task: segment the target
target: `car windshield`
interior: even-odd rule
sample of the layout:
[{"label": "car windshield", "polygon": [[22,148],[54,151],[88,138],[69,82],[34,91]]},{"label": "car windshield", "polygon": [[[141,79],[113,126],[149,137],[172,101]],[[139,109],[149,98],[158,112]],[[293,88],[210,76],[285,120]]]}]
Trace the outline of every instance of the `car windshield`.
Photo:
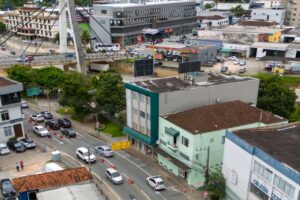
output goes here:
[{"label": "car windshield", "polygon": [[22,141],[24,141],[24,142],[28,143],[32,143],[34,142],[30,139],[26,139]]},{"label": "car windshield", "polygon": [[115,172],[110,175],[113,177],[113,178],[121,176],[120,175],[120,173],[119,172]]},{"label": "car windshield", "polygon": [[0,146],[0,149],[7,149],[7,147],[5,146]]},{"label": "car windshield", "polygon": [[18,147],[22,147],[22,145],[18,142],[13,144],[15,145],[14,146],[18,148]]},{"label": "car windshield", "polygon": [[103,150],[108,152],[112,150],[109,148],[106,148]]},{"label": "car windshield", "polygon": [[40,127],[39,131],[43,132],[48,130],[45,128],[41,128]]},{"label": "car windshield", "polygon": [[4,181],[2,184],[3,190],[13,190],[12,184],[8,181]]},{"label": "car windshield", "polygon": [[163,181],[159,181],[158,180],[157,185],[163,185],[165,183]]}]

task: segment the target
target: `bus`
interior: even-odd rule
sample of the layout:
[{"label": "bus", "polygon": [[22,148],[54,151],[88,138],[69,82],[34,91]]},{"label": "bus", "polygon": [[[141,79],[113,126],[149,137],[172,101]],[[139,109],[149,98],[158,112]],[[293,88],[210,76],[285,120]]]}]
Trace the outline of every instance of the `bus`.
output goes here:
[{"label": "bus", "polygon": [[120,51],[120,44],[116,43],[112,44],[106,44],[104,45],[100,43],[96,43],[94,46],[94,51],[99,52],[111,52]]}]

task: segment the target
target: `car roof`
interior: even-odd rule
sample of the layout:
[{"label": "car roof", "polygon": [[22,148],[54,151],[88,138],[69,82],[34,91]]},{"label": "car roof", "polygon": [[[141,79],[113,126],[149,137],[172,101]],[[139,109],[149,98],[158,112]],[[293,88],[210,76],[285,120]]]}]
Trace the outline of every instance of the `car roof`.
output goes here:
[{"label": "car roof", "polygon": [[88,149],[85,147],[80,147],[76,149],[79,150],[83,152],[88,152]]},{"label": "car roof", "polygon": [[163,179],[159,176],[152,176],[154,177],[150,177],[153,178],[156,182],[163,181]]},{"label": "car roof", "polygon": [[107,172],[108,171],[111,173],[118,172],[116,169],[112,168],[107,168]]},{"label": "car roof", "polygon": [[0,147],[7,147],[7,145],[3,143],[0,143]]},{"label": "car roof", "polygon": [[101,147],[104,149],[112,149],[108,146],[107,146],[103,145],[105,146],[98,146]]},{"label": "car roof", "polygon": [[37,126],[33,126],[39,129],[44,128],[43,126],[39,125]]}]

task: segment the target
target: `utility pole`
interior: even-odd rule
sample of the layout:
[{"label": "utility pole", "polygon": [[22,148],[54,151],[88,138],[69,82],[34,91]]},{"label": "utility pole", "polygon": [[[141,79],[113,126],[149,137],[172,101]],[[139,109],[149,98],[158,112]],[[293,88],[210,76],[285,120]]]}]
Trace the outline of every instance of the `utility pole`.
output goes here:
[{"label": "utility pole", "polygon": [[210,146],[208,146],[207,149],[207,158],[206,162],[205,177],[205,184],[206,190],[208,185],[209,179],[209,162],[210,150]]},{"label": "utility pole", "polygon": [[65,3],[66,5],[66,0],[59,0],[59,11],[61,14],[59,16],[59,37],[60,53],[62,54],[67,52],[67,23],[66,8]]}]

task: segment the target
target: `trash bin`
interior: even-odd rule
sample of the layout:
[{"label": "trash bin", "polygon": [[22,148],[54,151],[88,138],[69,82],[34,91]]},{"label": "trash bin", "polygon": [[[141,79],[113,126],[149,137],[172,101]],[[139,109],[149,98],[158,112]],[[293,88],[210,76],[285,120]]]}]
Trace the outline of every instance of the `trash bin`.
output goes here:
[{"label": "trash bin", "polygon": [[57,162],[61,161],[61,153],[57,150],[52,152],[51,153],[52,157],[52,161]]}]

